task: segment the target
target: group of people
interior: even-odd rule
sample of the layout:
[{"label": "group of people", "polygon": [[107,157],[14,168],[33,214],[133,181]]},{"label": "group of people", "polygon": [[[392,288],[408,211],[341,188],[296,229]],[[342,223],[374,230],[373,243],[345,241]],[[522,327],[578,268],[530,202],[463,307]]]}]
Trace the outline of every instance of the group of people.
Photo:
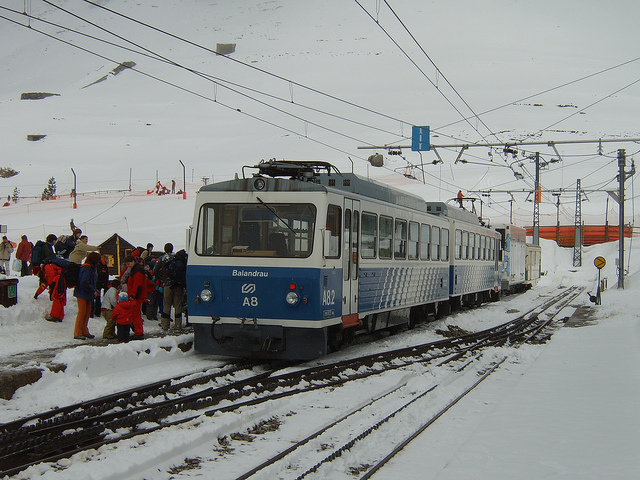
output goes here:
[{"label": "group of people", "polygon": [[[22,235],[21,240],[17,245],[10,241],[7,236],[3,236],[0,245],[0,274],[8,274],[12,268],[16,272],[20,271],[20,276],[25,276],[31,274],[31,256],[34,245],[29,241],[26,235]],[[11,254],[15,251],[14,265],[11,265]]]},{"label": "group of people", "polygon": [[[159,257],[152,255],[153,245],[148,243],[145,250],[136,249],[124,259],[124,265],[119,277],[111,281],[102,305],[102,314],[106,322],[103,334],[104,339],[117,339],[121,342],[144,338],[143,315],[149,320],[158,320],[158,313],[162,330],[166,332],[172,329],[177,332],[183,331],[183,317],[186,294],[186,273],[187,253],[183,250],[173,254],[173,244],[167,243],[164,247],[164,253]],[[175,315],[172,328],[170,314],[173,307]],[[130,327],[134,329],[134,334],[129,336]]]},{"label": "group of people", "polygon": [[154,189],[147,190],[147,194],[151,194],[155,193],[156,195],[179,194],[183,194],[182,190],[178,190],[176,193],[176,184],[175,180],[171,180],[171,187],[170,189],[159,181],[156,182]]},{"label": "group of people", "polygon": [[152,255],[153,245],[149,243],[146,249],[138,248],[124,258],[124,265],[118,277],[110,280],[108,267],[98,251],[98,247],[89,244],[87,236],[71,220],[72,235],[64,236],[48,235],[45,241],[38,241],[31,251],[33,273],[39,275],[39,286],[34,295],[34,300],[47,289],[52,302],[51,311],[44,317],[47,321],[62,322],[67,299],[67,289],[73,288],[73,294],[77,301],[78,309],[74,330],[74,340],[88,340],[96,337],[88,329],[89,318],[102,316],[106,323],[101,338],[126,342],[144,338],[143,313],[150,320],[158,320],[158,312],[163,332],[171,328],[171,308],[175,310],[174,330],[182,331],[182,319],[186,290],[186,252],[182,250],[174,255],[172,243],[165,244],[163,256]]}]

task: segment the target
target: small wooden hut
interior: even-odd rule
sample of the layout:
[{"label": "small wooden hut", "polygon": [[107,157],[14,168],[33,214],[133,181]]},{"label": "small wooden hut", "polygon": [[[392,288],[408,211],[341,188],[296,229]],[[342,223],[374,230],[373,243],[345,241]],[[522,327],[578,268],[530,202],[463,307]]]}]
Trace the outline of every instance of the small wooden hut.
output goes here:
[{"label": "small wooden hut", "polygon": [[101,254],[107,265],[108,266],[110,275],[119,275],[123,265],[123,261],[126,255],[129,255],[135,248],[133,245],[116,233],[99,245]]}]

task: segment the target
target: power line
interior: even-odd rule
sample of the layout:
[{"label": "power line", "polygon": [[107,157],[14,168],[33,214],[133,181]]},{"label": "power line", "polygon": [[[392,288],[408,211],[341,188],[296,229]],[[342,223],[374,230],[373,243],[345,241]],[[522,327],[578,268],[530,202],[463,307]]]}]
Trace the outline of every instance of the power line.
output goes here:
[{"label": "power line", "polygon": [[416,68],[442,96],[446,101],[468,124],[475,131],[484,139],[486,139],[469,120],[437,86],[431,79],[399,44],[383,26],[360,4],[358,0],[354,0],[357,5],[367,14],[394,44]]},{"label": "power line", "polygon": [[[395,11],[389,4],[387,0],[384,0],[384,2],[392,13],[418,47],[440,75],[473,115],[490,133],[490,135],[498,139],[496,135],[479,116],[451,83],[441,70],[435,63],[415,37],[410,31],[404,22],[400,18]],[[484,140],[485,137],[481,135]]]}]

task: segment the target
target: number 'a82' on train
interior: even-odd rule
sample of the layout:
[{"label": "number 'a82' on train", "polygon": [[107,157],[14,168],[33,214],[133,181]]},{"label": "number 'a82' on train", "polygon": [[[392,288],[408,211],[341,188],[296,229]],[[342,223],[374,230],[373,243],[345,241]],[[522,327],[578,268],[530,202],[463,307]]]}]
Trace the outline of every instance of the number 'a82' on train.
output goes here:
[{"label": "number 'a82' on train", "polygon": [[[482,225],[477,216],[460,205],[426,201],[420,197],[350,173],[341,173],[327,162],[269,161],[242,168],[244,177],[203,186],[197,193],[193,224],[189,230],[189,252],[187,272],[188,319],[193,326],[195,349],[204,353],[251,358],[306,359],[320,357],[349,343],[358,331],[371,332],[407,325],[411,328],[431,314],[438,317],[462,306],[473,306],[499,298],[501,282],[501,234]],[[245,176],[245,168],[257,168],[253,176]]]}]

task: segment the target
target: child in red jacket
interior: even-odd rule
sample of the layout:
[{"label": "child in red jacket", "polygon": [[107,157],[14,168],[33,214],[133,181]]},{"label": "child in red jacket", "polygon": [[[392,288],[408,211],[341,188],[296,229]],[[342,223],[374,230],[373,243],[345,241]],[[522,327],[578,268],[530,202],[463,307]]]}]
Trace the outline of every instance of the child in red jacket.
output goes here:
[{"label": "child in red jacket", "polygon": [[111,318],[116,320],[117,336],[120,343],[128,342],[130,338],[131,325],[133,322],[133,316],[137,307],[139,309],[137,302],[134,300],[129,300],[126,292],[121,292],[119,295],[119,301],[113,309],[111,316]]}]

